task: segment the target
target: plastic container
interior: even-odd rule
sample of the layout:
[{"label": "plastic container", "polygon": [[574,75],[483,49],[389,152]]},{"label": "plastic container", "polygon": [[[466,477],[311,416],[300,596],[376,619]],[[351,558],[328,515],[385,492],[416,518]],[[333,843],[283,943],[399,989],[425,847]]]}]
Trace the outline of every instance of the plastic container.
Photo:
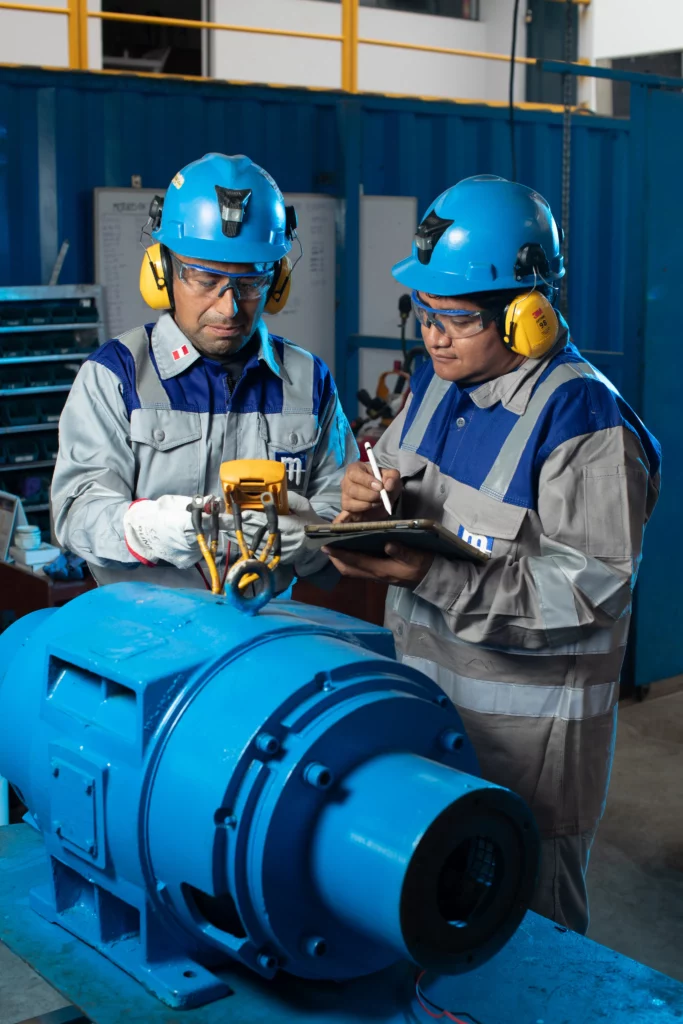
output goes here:
[{"label": "plastic container", "polygon": [[36,549],[40,547],[42,540],[41,531],[39,527],[34,525],[27,525],[23,526],[16,526],[13,539],[15,547],[27,551]]},{"label": "plastic container", "polygon": [[55,382],[53,364],[49,363],[43,363],[41,364],[31,364],[27,367],[28,387],[47,387],[52,386]]},{"label": "plastic container", "polygon": [[7,463],[19,465],[24,463],[29,464],[40,459],[40,448],[38,443],[35,439],[18,437],[20,438],[6,439],[4,447]]},{"label": "plastic container", "polygon": [[27,335],[25,343],[25,354],[28,356],[41,356],[53,354],[54,350],[53,345],[53,335],[49,333],[38,333],[34,335]]},{"label": "plastic container", "polygon": [[56,386],[71,386],[79,369],[79,364],[61,363],[50,364],[52,369],[51,378],[51,383]]},{"label": "plastic container", "polygon": [[52,396],[43,396],[38,404],[39,417],[30,422],[35,422],[54,423],[58,422],[66,399],[64,395],[56,395]]},{"label": "plastic container", "polygon": [[94,352],[98,346],[98,339],[95,329],[82,328],[73,332],[55,332],[54,352],[57,354],[82,354]]},{"label": "plastic container", "polygon": [[40,409],[38,404],[33,397],[6,401],[3,400],[2,406],[8,426],[22,426],[36,424],[40,421]]},{"label": "plastic container", "polygon": [[72,323],[76,322],[76,316],[77,300],[69,299],[71,300],[61,300],[54,303],[52,307],[51,316],[52,322],[56,324],[67,323]]},{"label": "plastic container", "polygon": [[57,432],[52,432],[40,438],[40,445],[41,459],[46,460],[56,460],[58,452],[58,436]]},{"label": "plastic container", "polygon": [[19,334],[7,334],[1,338],[0,357],[5,358],[15,358],[25,355],[26,347],[26,340],[27,336]]},{"label": "plastic container", "polygon": [[25,368],[19,365],[11,365],[9,366],[4,366],[0,368],[0,390],[11,390],[23,388],[27,386]]},{"label": "plastic container", "polygon": [[0,327],[23,326],[26,322],[26,311],[24,306],[13,303],[0,303]]},{"label": "plastic container", "polygon": [[38,326],[52,323],[52,303],[36,301],[26,308],[26,321],[28,325],[33,325]]},{"label": "plastic container", "polygon": [[94,298],[89,298],[80,300],[77,313],[77,322],[97,323],[99,319],[99,315]]}]

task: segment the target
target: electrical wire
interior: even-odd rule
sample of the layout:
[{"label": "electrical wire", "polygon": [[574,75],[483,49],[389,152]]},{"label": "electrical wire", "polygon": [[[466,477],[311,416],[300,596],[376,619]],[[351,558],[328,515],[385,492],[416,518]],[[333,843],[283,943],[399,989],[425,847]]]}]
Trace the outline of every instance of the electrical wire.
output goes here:
[{"label": "electrical wire", "polygon": [[211,586],[204,573],[201,563],[197,562],[195,566],[201,576],[205,586],[207,590],[211,591]]},{"label": "electrical wire", "polygon": [[220,593],[220,580],[217,569],[215,560],[203,534],[197,532],[196,539],[205,563],[209,570],[211,582],[211,592],[216,595]]},{"label": "electrical wire", "polygon": [[513,17],[512,36],[509,82],[509,117],[511,156],[512,176],[512,181],[517,181],[517,162],[515,138],[514,103],[514,80],[515,76],[518,17],[520,0],[515,0]]},{"label": "electrical wire", "polygon": [[422,1010],[431,1018],[436,1020],[445,1018],[457,1024],[483,1024],[475,1017],[466,1011],[459,1010],[455,1011],[449,1011],[439,1006],[427,997],[421,988],[421,982],[427,971],[422,971],[416,978],[415,992],[417,1000]]},{"label": "electrical wire", "polygon": [[230,565],[231,542],[232,541],[228,540],[225,558],[225,563],[224,570],[221,582],[221,593],[223,593]]}]

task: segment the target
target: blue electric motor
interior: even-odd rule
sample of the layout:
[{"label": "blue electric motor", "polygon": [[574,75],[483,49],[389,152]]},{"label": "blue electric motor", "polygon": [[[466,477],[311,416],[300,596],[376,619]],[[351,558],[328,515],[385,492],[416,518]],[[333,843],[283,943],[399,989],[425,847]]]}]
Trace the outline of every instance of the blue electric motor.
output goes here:
[{"label": "blue electric motor", "polygon": [[456,710],[432,680],[396,662],[390,633],[357,620],[292,602],[276,601],[258,616],[248,617],[210,594],[124,583],[91,592],[59,610],[36,611],[0,636],[0,773],[11,781],[44,837],[51,864],[51,886],[32,892],[33,908],[99,950],[171,1006],[197,1006],[229,991],[218,973],[234,958],[268,978],[280,968],[300,977],[339,980],[369,974],[404,957],[434,971],[451,973],[479,965],[500,949],[519,924],[533,892],[539,841],[530,811],[515,794],[477,779],[475,757]]}]

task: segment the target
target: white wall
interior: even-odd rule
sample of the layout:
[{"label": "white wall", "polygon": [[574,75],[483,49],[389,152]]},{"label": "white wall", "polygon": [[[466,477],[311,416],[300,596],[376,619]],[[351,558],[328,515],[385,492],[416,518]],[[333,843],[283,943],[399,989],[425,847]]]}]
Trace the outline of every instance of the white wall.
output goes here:
[{"label": "white wall", "polygon": [[[0,10],[0,63],[9,63],[55,67],[69,67],[68,36],[68,16],[42,13]],[[102,68],[101,23],[99,19],[90,19],[88,29],[89,57],[89,67],[94,70]],[[66,5],[62,0],[41,0],[41,5],[64,9]],[[90,10],[101,10],[100,0],[90,0]]]},{"label": "white wall", "polygon": [[[641,0],[594,0],[589,6],[582,6],[579,11],[579,56],[598,66],[611,67],[611,59],[683,50],[683,0],[651,0],[646,4]],[[583,78],[578,82],[578,100],[590,109],[607,116],[612,115],[612,86],[609,80]]]},{"label": "white wall", "polygon": [[683,0],[650,0],[646,3],[641,0],[593,0],[588,15],[592,33],[592,54],[595,59],[613,58],[679,50],[683,50]]},{"label": "white wall", "polygon": [[[511,49],[514,0],[480,0],[480,14],[487,31],[485,51],[509,55]],[[494,61],[485,61],[489,93],[487,98],[508,101],[509,63]],[[518,10],[516,56],[526,56],[527,32],[525,17],[526,13],[526,4],[521,2]],[[525,99],[526,66],[517,63],[515,77],[515,100],[519,102]]]},{"label": "white wall", "polygon": [[[339,88],[341,83],[341,45],[336,43],[217,31],[213,34],[212,73],[215,78],[289,85],[316,85],[327,88]],[[214,0],[212,21],[268,28],[298,29],[329,34],[341,34],[341,5],[315,0],[252,0],[247,4],[240,0]]]},{"label": "white wall", "polygon": [[[509,64],[502,62],[415,52],[365,45],[359,50],[359,87],[361,91],[502,101],[507,99]],[[338,89],[341,85],[341,43],[292,39],[217,31],[212,39],[212,73],[216,78]],[[360,36],[506,54],[511,47],[513,0],[481,0],[481,21],[477,22],[361,7],[359,19]],[[213,21],[273,28],[296,28],[330,34],[341,34],[341,4],[312,0],[214,0],[210,5]],[[0,10],[0,62],[68,67],[68,26],[66,17]],[[89,68],[102,68],[100,20],[89,20]],[[520,4],[517,53],[524,56],[526,48],[525,4]],[[518,64],[515,93],[517,100],[524,99],[525,68]],[[49,6],[64,7],[64,0],[44,0]],[[90,9],[99,9],[101,0],[90,0]],[[594,0],[595,5],[617,0]]]},{"label": "white wall", "polygon": [[[362,45],[359,52],[359,90],[364,91],[471,99],[506,100],[509,68],[506,63]],[[225,32],[215,33],[213,48],[213,75],[218,78],[333,88],[341,86],[341,44],[307,40],[290,40]],[[489,52],[509,52],[514,0],[482,0],[482,21],[478,22],[360,7],[359,30],[360,36]],[[241,0],[214,0],[213,21],[264,27],[300,28],[316,32],[341,33],[341,5],[315,0],[251,0],[248,5]],[[522,3],[519,17],[518,54],[525,55],[526,33]],[[524,68],[519,64],[515,92],[518,99],[524,98]]]},{"label": "white wall", "polygon": [[[7,63],[30,64],[58,66],[68,66],[68,18],[63,16],[2,10],[0,14],[0,61]],[[59,0],[45,0],[45,6],[64,8],[65,4]]]}]

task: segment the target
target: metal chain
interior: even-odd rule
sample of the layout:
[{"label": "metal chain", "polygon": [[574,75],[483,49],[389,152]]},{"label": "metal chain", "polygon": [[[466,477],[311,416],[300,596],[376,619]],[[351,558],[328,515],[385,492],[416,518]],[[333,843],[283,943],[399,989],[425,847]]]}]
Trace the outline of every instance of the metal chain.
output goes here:
[{"label": "metal chain", "polygon": [[[570,219],[571,181],[571,110],[573,95],[574,76],[567,74],[563,76],[563,100],[564,104],[562,158],[562,200],[561,223],[564,235],[562,249],[566,269],[569,265],[570,237],[569,225]],[[565,0],[566,7],[564,60],[568,63],[572,63],[573,51],[573,0]],[[564,316],[568,316],[568,277],[566,273],[560,284],[560,308]]]}]

